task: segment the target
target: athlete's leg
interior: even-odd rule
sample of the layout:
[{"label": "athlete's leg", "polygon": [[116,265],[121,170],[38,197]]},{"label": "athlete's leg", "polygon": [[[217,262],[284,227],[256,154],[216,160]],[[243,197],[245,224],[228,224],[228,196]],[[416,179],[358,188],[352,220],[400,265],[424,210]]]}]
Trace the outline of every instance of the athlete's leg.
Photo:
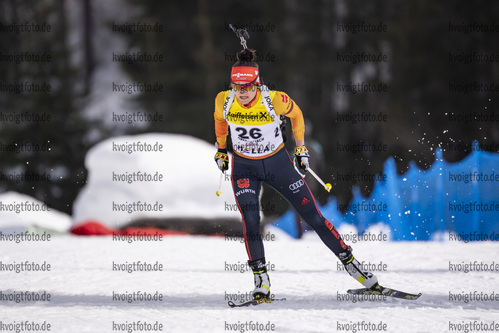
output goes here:
[{"label": "athlete's leg", "polygon": [[262,171],[262,161],[256,160],[248,160],[234,155],[232,162],[232,184],[236,202],[240,210],[243,222],[243,232],[247,253],[249,258],[248,263],[253,272],[255,289],[253,291],[253,295],[256,299],[270,296],[270,281],[265,264],[265,256],[263,242],[260,232],[260,213],[259,196],[261,187]]},{"label": "athlete's leg", "polygon": [[260,234],[260,214],[259,197],[261,185],[258,169],[260,161],[250,160],[245,159],[233,154],[232,163],[232,185],[235,199],[242,217],[243,227],[243,234],[246,250],[250,261],[264,258],[264,248],[262,238]]},{"label": "athlete's leg", "polygon": [[294,168],[291,160],[287,152],[283,149],[266,160],[264,165],[266,173],[269,175],[266,180],[266,183],[277,191],[288,201],[303,220],[314,229],[325,244],[333,252],[338,255],[348,249],[333,225],[326,219],[322,215],[318,208],[314,197],[305,181],[301,176]]},{"label": "athlete's leg", "polygon": [[345,266],[348,273],[366,287],[371,287],[376,284],[377,278],[369,272],[364,271],[358,262],[353,256],[351,252],[351,247],[346,245],[338,232],[331,222],[324,217],[318,208],[314,197],[305,181],[298,172],[294,169],[292,161],[287,152],[283,149],[275,155],[267,159],[264,165],[265,171],[274,176],[266,182],[278,191],[293,207],[303,220],[313,228],[324,243],[340,260]]}]

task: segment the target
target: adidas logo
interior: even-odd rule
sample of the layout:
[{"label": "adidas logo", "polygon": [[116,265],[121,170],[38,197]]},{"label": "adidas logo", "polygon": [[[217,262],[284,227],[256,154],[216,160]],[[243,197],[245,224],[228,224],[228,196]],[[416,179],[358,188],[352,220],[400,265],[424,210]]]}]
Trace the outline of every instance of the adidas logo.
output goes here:
[{"label": "adidas logo", "polygon": [[310,200],[308,198],[304,197],[303,198],[301,202],[301,204],[302,206],[310,202]]}]

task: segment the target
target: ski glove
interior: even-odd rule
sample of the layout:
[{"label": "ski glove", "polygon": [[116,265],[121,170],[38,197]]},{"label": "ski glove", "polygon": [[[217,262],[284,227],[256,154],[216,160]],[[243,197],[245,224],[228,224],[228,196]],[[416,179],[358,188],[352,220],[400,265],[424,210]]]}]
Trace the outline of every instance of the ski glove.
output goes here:
[{"label": "ski glove", "polygon": [[219,169],[223,172],[224,172],[229,169],[228,168],[229,160],[226,148],[219,148],[217,153],[215,155],[215,162],[216,162]]},{"label": "ski glove", "polygon": [[295,161],[294,160],[295,165],[297,165],[302,172],[307,172],[309,167],[309,158],[310,156],[308,150],[305,146],[298,146],[300,147],[296,147],[294,151]]}]

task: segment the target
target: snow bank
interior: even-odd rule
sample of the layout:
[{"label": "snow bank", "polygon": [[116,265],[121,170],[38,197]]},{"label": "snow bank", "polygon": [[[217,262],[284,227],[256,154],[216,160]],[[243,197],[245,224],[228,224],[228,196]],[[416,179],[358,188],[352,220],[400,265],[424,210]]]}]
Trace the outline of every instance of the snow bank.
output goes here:
[{"label": "snow bank", "polygon": [[[110,138],[91,148],[86,157],[85,164],[89,172],[87,184],[76,198],[73,211],[73,223],[78,224],[88,220],[97,220],[110,227],[121,227],[139,218],[173,218],[240,219],[228,176],[222,183],[222,196],[217,197],[216,193],[221,173],[214,162],[215,146],[204,141],[187,135],[151,133],[145,134]],[[145,173],[155,177],[153,181],[125,181],[122,177],[142,177]],[[159,151],[136,151],[134,146],[146,145]],[[120,151],[125,147],[129,149],[131,145],[131,151]]]},{"label": "snow bank", "polygon": [[5,233],[20,232],[25,230],[31,226],[36,226],[45,229],[61,232],[66,232],[71,225],[71,219],[69,215],[55,210],[48,207],[42,202],[30,196],[14,192],[8,192],[0,194],[0,231]]}]

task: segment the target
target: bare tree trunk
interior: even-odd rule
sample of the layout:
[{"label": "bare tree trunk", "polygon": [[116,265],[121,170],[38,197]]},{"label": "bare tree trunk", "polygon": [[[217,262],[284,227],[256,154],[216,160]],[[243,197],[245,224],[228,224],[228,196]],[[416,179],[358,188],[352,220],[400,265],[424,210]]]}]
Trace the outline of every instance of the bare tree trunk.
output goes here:
[{"label": "bare tree trunk", "polygon": [[90,84],[91,76],[95,67],[95,62],[93,54],[93,50],[92,37],[93,33],[92,8],[91,0],[83,0],[83,18],[84,28],[83,32],[84,36],[83,37],[85,57],[85,62],[84,85],[84,93],[87,94],[90,90]]},{"label": "bare tree trunk", "polygon": [[215,49],[214,45],[213,40],[212,30],[210,26],[210,19],[208,9],[209,11],[209,5],[207,0],[198,0],[198,4],[197,21],[199,26],[201,39],[200,55],[199,59],[202,66],[205,67],[206,72],[205,79],[205,96],[207,96],[215,90],[215,81],[210,79],[209,74],[215,72],[215,61],[206,61],[206,59],[215,59]]}]

